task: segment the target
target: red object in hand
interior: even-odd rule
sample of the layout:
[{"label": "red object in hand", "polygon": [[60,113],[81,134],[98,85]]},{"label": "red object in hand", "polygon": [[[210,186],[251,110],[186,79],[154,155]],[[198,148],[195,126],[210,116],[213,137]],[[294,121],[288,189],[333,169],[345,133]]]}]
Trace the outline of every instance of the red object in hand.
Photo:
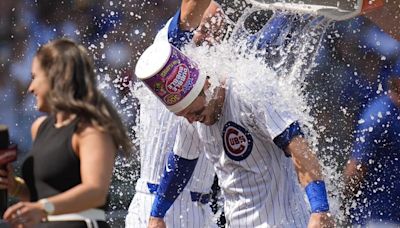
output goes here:
[{"label": "red object in hand", "polygon": [[7,126],[3,125],[0,124],[0,168],[4,166],[8,163],[15,161],[17,156],[17,146],[14,144],[10,144],[9,135]]},{"label": "red object in hand", "polygon": [[[11,162],[15,160],[16,160],[17,154],[17,146],[14,144],[10,144],[9,135],[7,126],[3,125],[0,124],[0,169],[2,169],[6,170],[6,165]],[[8,205],[8,194],[7,189],[0,189],[0,215],[2,218],[4,213],[7,209]]]},{"label": "red object in hand", "polygon": [[16,160],[17,156],[17,145],[13,144],[11,144],[8,148],[4,149],[0,149],[0,166],[6,165],[7,164]]}]

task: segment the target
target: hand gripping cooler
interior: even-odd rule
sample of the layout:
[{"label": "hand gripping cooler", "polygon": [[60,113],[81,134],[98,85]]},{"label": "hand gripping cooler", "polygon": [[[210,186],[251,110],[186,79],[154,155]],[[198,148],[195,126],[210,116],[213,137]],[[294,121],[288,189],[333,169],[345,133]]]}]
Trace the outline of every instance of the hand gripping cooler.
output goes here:
[{"label": "hand gripping cooler", "polygon": [[317,15],[322,15],[334,20],[344,20],[352,18],[364,13],[374,10],[383,6],[385,0],[318,0],[249,0],[253,5],[258,6],[262,8],[269,9],[277,9],[286,10]]}]

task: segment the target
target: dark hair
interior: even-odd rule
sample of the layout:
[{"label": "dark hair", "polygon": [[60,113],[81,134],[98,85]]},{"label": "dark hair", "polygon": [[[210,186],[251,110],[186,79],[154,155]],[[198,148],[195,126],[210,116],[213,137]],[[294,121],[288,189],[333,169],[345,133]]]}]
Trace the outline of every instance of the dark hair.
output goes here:
[{"label": "dark hair", "polygon": [[132,151],[131,141],[119,116],[115,109],[105,98],[96,87],[96,83],[93,64],[85,48],[67,39],[58,39],[40,47],[36,54],[38,61],[49,79],[50,85],[50,89],[47,100],[52,114],[60,112],[77,115],[80,121],[91,124],[96,128],[111,135],[116,147],[121,149],[126,155]]}]

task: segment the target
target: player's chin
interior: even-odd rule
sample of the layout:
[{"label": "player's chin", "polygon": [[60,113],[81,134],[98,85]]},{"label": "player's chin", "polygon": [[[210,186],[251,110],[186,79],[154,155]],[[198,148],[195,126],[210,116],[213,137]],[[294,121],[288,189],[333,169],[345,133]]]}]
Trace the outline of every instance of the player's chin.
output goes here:
[{"label": "player's chin", "polygon": [[207,118],[202,121],[200,122],[203,124],[207,126],[209,126],[214,125],[217,121],[215,119],[209,118]]}]

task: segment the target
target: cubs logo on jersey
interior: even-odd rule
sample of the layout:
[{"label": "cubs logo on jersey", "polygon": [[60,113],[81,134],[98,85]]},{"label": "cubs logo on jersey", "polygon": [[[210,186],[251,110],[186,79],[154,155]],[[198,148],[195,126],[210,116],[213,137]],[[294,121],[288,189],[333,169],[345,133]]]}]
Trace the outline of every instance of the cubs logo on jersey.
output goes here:
[{"label": "cubs logo on jersey", "polygon": [[222,134],[224,150],[227,156],[231,159],[236,161],[240,161],[246,159],[250,154],[252,150],[253,144],[253,139],[250,133],[243,127],[229,120],[224,126]]}]

